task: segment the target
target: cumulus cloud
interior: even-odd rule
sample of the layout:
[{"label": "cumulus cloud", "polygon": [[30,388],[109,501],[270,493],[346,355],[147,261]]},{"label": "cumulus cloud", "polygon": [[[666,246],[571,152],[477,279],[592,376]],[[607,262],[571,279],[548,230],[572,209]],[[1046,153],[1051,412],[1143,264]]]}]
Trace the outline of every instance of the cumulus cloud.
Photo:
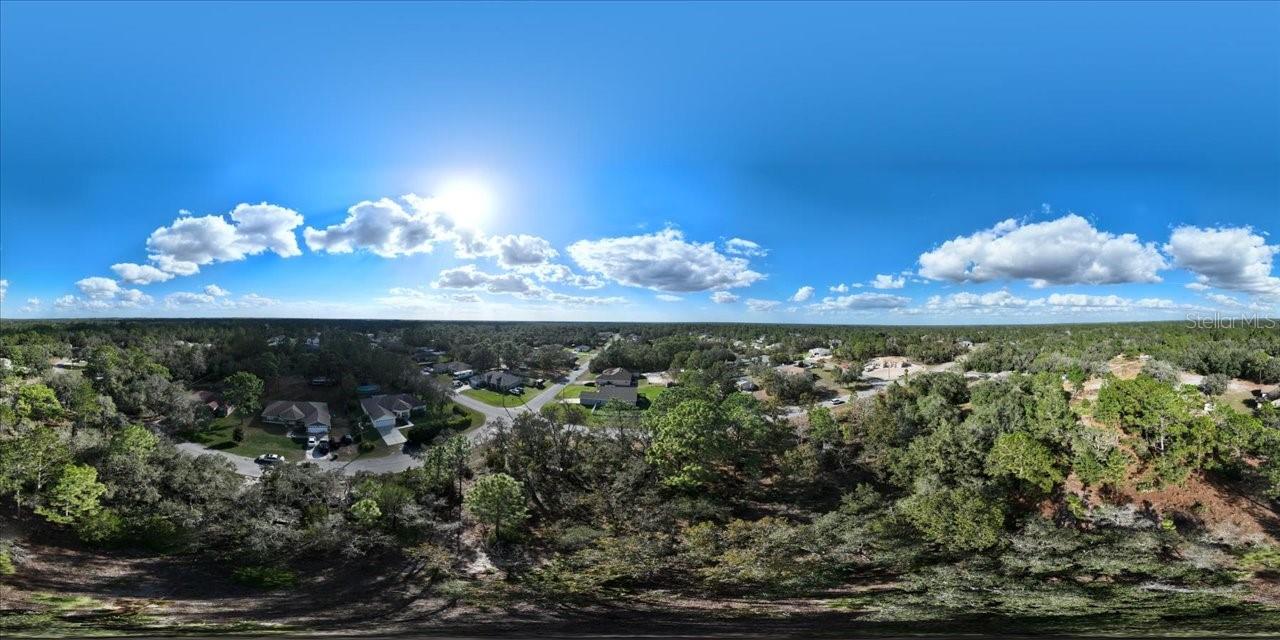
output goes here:
[{"label": "cumulus cloud", "polygon": [[725,291],[716,291],[709,297],[712,301],[718,304],[728,304],[736,302],[740,299],[738,295]]},{"label": "cumulus cloud", "polygon": [[544,263],[535,265],[518,267],[515,270],[532,276],[541,282],[552,282],[583,289],[595,289],[604,287],[606,283],[598,277],[593,275],[584,275],[575,273],[565,265],[553,263]]},{"label": "cumulus cloud", "polygon": [[412,206],[407,207],[389,198],[383,198],[376,201],[363,201],[349,208],[347,217],[343,222],[321,229],[307,227],[303,233],[308,248],[315,252],[344,253],[365,250],[385,258],[391,258],[433,251],[435,243],[453,238],[449,232],[450,226],[439,213]]},{"label": "cumulus cloud", "polygon": [[1197,275],[1197,281],[1187,287],[1200,290],[1210,287],[1238,291],[1260,296],[1280,297],[1280,278],[1272,276],[1273,256],[1280,251],[1280,246],[1267,244],[1265,238],[1248,227],[1222,228],[1202,228],[1191,226],[1182,226],[1175,229],[1164,249],[1173,259],[1175,266],[1189,270]]},{"label": "cumulus cloud", "polygon": [[843,294],[848,292],[852,289],[856,289],[863,288],[864,285],[860,283],[852,283],[848,284],[842,283],[841,283],[828,287],[829,292]]},{"label": "cumulus cloud", "polygon": [[[25,313],[30,313],[38,310],[43,301],[37,297],[31,297],[26,300],[26,305],[19,310]],[[0,296],[0,301],[2,301],[2,296]]]},{"label": "cumulus cloud", "polygon": [[781,305],[780,301],[760,299],[749,298],[744,302],[750,311],[757,312],[767,312],[775,310]]},{"label": "cumulus cloud", "polygon": [[9,283],[7,279],[0,279],[0,302],[3,302],[8,289]]},{"label": "cumulus cloud", "polygon": [[1027,224],[1009,218],[989,229],[952,239],[919,257],[919,275],[932,279],[959,282],[984,282],[996,280],[1026,280],[1038,287],[1054,284],[1107,284],[1161,281],[1156,272],[1169,267],[1153,243],[1142,244],[1134,234],[1118,235],[1098,230],[1080,215],[1070,214],[1056,220]]},{"label": "cumulus cloud", "polygon": [[658,294],[654,297],[660,301],[669,302],[678,302],[683,300],[682,297],[670,294]]},{"label": "cumulus cloud", "polygon": [[123,288],[113,279],[102,277],[91,277],[80,280],[76,284],[83,297],[65,295],[55,300],[55,307],[68,310],[74,309],[90,311],[113,309],[138,308],[152,304],[153,299],[140,290]]},{"label": "cumulus cloud", "polygon": [[734,237],[725,242],[725,251],[731,254],[752,257],[762,257],[767,255],[768,251],[755,242],[748,240]]},{"label": "cumulus cloud", "polygon": [[207,294],[191,292],[176,292],[168,295],[164,298],[166,306],[173,307],[207,304],[214,302],[215,297]]},{"label": "cumulus cloud", "polygon": [[904,307],[911,302],[910,298],[890,294],[866,292],[855,294],[824,297],[821,302],[808,305],[808,310],[820,312],[879,309],[894,309]]},{"label": "cumulus cloud", "polygon": [[557,304],[578,306],[619,304],[626,302],[626,298],[616,297],[579,296],[556,292],[534,282],[526,276],[515,272],[510,272],[495,274],[481,271],[474,265],[465,265],[461,267],[442,270],[431,286],[438,289],[475,290],[496,294],[505,294],[528,300],[543,300]]},{"label": "cumulus cloud", "polygon": [[115,263],[111,268],[121,280],[131,284],[144,285],[167,281],[173,278],[174,274],[151,265],[141,265],[133,263]]},{"label": "cumulus cloud", "polygon": [[76,286],[80,290],[82,294],[92,299],[108,299],[113,298],[122,290],[116,281],[110,278],[102,277],[88,277],[76,282]]},{"label": "cumulus cloud", "polygon": [[1201,308],[1194,305],[1183,305],[1164,298],[1147,298],[1135,299],[1114,295],[1094,295],[1074,293],[1055,293],[1045,297],[1024,298],[1002,290],[981,294],[961,292],[944,296],[936,295],[929,298],[921,308],[925,311],[938,312],[1004,313],[1013,312],[1130,312],[1140,310],[1193,310]]},{"label": "cumulus cloud", "polygon": [[491,274],[478,270],[475,265],[466,265],[441,271],[432,286],[441,289],[468,289],[483,290],[490,293],[507,294],[528,297],[535,297],[546,290],[524,276],[514,273]]},{"label": "cumulus cloud", "polygon": [[303,223],[302,215],[290,209],[266,203],[254,205],[241,203],[229,213],[230,221],[222,215],[184,216],[174,221],[172,225],[156,229],[147,240],[148,258],[164,271],[176,275],[190,275],[198,272],[200,266],[216,262],[237,261],[269,251],[286,258],[301,255],[294,230]]},{"label": "cumulus cloud", "polygon": [[205,294],[216,297],[225,297],[230,295],[230,292],[222,288],[215,284],[211,284],[204,287]]},{"label": "cumulus cloud", "polygon": [[705,291],[747,286],[764,278],[763,274],[751,270],[745,258],[727,256],[717,251],[713,243],[687,242],[680,231],[671,228],[650,234],[578,241],[568,247],[569,256],[587,271],[599,274],[623,285],[677,293]]},{"label": "cumulus cloud", "polygon": [[896,277],[891,275],[877,274],[871,284],[874,289],[902,289],[905,285],[905,277],[900,276]]},{"label": "cumulus cloud", "polygon": [[515,268],[524,266],[539,265],[556,258],[559,254],[546,239],[532,235],[520,234],[494,237],[489,240],[492,250],[496,255],[498,264],[505,268]]},{"label": "cumulus cloud", "polygon": [[815,292],[815,288],[811,286],[801,286],[789,299],[791,302],[805,302],[811,299]]}]

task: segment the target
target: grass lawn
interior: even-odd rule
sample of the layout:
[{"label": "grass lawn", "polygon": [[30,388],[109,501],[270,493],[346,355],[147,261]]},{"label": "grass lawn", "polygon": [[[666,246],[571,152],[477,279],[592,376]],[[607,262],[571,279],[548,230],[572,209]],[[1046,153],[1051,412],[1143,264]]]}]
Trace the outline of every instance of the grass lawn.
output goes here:
[{"label": "grass lawn", "polygon": [[659,385],[651,385],[646,382],[642,382],[639,386],[638,390],[638,394],[643,397],[648,399],[650,403],[666,391],[667,387]]},{"label": "grass lawn", "polygon": [[588,386],[574,384],[566,386],[557,394],[557,398],[561,399],[574,398],[578,398],[584,392],[595,389],[595,387],[586,387]]},{"label": "grass lawn", "polygon": [[467,414],[470,420],[470,428],[475,428],[482,425],[484,423],[485,419],[484,415],[470,408],[454,403],[450,403],[445,407],[445,411],[452,412],[456,408]]},{"label": "grass lawn", "polygon": [[531,387],[524,387],[521,395],[517,396],[507,393],[501,393],[486,389],[466,389],[463,394],[495,407],[514,407],[522,405],[538,395],[543,390]]},{"label": "grass lawn", "polygon": [[[301,460],[303,453],[302,443],[287,436],[287,430],[285,426],[263,424],[254,417],[245,418],[233,413],[232,415],[214,420],[209,427],[197,433],[191,434],[190,440],[209,448],[253,458],[266,453],[274,453],[279,454],[290,460]],[[245,432],[243,441],[237,443],[233,437],[234,429],[242,424]]]}]

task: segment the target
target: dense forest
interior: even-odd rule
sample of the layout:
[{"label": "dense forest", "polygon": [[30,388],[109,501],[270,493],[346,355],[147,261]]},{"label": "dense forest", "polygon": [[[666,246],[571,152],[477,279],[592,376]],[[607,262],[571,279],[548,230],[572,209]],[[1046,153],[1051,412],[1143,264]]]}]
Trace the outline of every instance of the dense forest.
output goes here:
[{"label": "dense forest", "polygon": [[[155,321],[5,323],[0,330],[0,514],[12,535],[0,539],[0,577],[16,600],[39,559],[33,539],[92,554],[174,559],[196,564],[248,591],[308,593],[329,573],[359,566],[361,574],[393,577],[416,598],[467,611],[527,604],[549,616],[602,615],[598,607],[644,603],[645,611],[689,611],[690,602],[804,601],[796,615],[866,631],[1014,629],[1067,632],[1280,631],[1280,413],[1264,390],[1280,381],[1280,330],[1243,327],[1208,329],[1173,323],[1048,326],[878,327],[718,324]],[[624,412],[606,424],[586,427],[557,405],[495,421],[489,437],[476,439],[446,429],[411,452],[417,462],[405,472],[346,474],[301,463],[276,466],[248,482],[222,457],[178,449],[183,435],[207,419],[189,391],[211,381],[326,375],[348,387],[371,382],[413,393],[432,406],[447,403],[452,391],[419,373],[413,351],[427,347],[482,368],[504,366],[582,345],[597,349],[590,370],[669,371],[677,381],[642,411]],[[839,407],[734,389],[752,359],[794,363],[815,347],[827,348],[854,373],[870,358],[903,355],[925,365],[957,361],[956,370],[916,374]],[[29,603],[0,613],[0,631],[65,622]],[[1230,400],[1231,384],[1261,387],[1252,398]],[[776,616],[765,605],[733,615]],[[1204,377],[1198,385],[1179,381],[1187,373]],[[1113,364],[1142,363],[1126,373]]]}]

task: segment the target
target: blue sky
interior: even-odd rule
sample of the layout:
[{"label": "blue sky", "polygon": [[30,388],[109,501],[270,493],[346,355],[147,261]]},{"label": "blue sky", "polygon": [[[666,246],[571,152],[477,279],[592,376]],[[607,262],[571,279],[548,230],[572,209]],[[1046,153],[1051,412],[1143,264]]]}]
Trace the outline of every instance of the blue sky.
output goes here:
[{"label": "blue sky", "polygon": [[279,316],[902,323],[1013,322],[1179,319],[1191,314],[1276,315],[1280,286],[1274,265],[1280,207],[1280,4],[623,4],[5,4],[0,7],[0,306],[3,317],[154,316]]}]

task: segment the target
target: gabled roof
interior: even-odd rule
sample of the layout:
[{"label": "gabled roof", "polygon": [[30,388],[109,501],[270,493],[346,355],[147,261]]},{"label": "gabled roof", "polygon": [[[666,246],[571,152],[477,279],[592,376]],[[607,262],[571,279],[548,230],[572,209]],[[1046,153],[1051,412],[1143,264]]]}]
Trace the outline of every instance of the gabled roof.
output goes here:
[{"label": "gabled roof", "polygon": [[598,375],[596,379],[597,384],[604,383],[617,383],[621,382],[629,385],[634,379],[633,373],[624,368],[616,367],[605,370]]},{"label": "gabled roof", "polygon": [[273,401],[265,407],[262,413],[262,417],[295,422],[299,421],[309,424],[322,424],[326,426],[332,425],[327,404],[320,402],[296,401]]},{"label": "gabled roof", "polygon": [[362,408],[369,417],[374,420],[390,416],[394,416],[397,412],[410,411],[417,407],[424,406],[415,397],[409,394],[382,394],[363,399],[360,402]]}]

